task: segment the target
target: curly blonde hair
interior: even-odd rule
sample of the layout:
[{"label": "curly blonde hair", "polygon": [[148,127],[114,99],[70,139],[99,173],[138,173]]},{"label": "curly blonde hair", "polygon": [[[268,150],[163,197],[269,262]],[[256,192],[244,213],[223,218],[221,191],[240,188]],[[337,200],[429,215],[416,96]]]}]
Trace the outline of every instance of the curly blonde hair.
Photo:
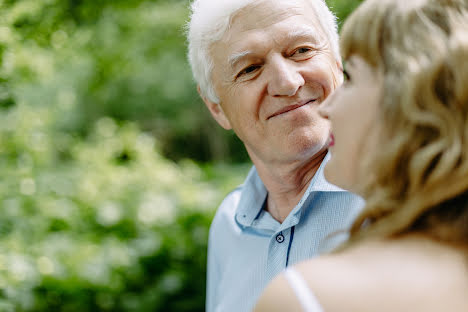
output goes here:
[{"label": "curly blonde hair", "polygon": [[358,55],[383,74],[383,95],[380,102],[380,120],[383,130],[378,153],[371,160],[372,176],[364,184],[365,209],[352,226],[350,243],[370,237],[390,238],[410,233],[422,233],[442,242],[468,248],[468,0],[367,0],[352,14],[343,27],[341,39],[342,56],[346,59],[353,55]]}]

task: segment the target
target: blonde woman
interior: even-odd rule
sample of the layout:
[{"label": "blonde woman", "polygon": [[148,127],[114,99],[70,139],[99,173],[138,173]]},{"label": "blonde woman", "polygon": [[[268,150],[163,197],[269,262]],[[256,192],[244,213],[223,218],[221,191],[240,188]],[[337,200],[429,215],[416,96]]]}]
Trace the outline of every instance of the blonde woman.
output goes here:
[{"label": "blonde woman", "polygon": [[329,181],[363,196],[367,200],[366,208],[351,228],[349,242],[334,253],[305,262],[290,268],[270,283],[257,304],[255,311],[360,311],[422,311],[426,312],[457,311],[468,311],[468,0],[368,0],[356,10],[343,26],[341,46],[347,80],[323,105],[322,115],[330,120],[332,126],[330,144],[331,158],[325,169],[325,176]]}]

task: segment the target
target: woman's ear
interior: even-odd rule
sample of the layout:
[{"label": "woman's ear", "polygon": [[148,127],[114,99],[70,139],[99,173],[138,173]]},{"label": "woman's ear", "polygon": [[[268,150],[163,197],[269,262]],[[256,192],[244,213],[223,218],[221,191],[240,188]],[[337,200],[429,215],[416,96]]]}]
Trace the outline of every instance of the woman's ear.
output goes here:
[{"label": "woman's ear", "polygon": [[220,104],[213,102],[204,96],[202,94],[199,85],[197,89],[197,90],[208,109],[213,117],[220,126],[227,130],[233,129],[222,108]]}]

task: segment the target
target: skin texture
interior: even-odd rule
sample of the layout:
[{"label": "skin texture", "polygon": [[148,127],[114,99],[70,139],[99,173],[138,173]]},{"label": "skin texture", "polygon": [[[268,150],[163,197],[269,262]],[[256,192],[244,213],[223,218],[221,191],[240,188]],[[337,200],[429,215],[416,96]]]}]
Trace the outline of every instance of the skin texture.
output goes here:
[{"label": "skin texture", "polygon": [[346,64],[345,71],[347,78],[343,85],[326,100],[320,108],[320,114],[325,118],[331,121],[332,127],[331,131],[333,140],[330,147],[331,157],[325,168],[325,177],[329,182],[356,193],[360,193],[359,182],[362,178],[361,172],[369,172],[363,167],[367,158],[374,153],[375,148],[378,143],[377,138],[379,130],[378,113],[378,105],[381,95],[382,75],[374,69],[358,56],[352,56]]},{"label": "skin texture", "polygon": [[339,84],[342,79],[341,64],[334,59],[326,37],[321,29],[312,9],[299,1],[275,1],[270,0],[257,2],[237,13],[228,32],[222,41],[216,42],[211,48],[214,64],[212,76],[216,92],[220,100],[219,104],[204,99],[206,105],[217,122],[225,129],[232,129],[243,142],[258,172],[269,192],[267,203],[267,208],[274,218],[282,222],[300,199],[326,154],[329,140],[329,122],[319,115],[318,107]]}]

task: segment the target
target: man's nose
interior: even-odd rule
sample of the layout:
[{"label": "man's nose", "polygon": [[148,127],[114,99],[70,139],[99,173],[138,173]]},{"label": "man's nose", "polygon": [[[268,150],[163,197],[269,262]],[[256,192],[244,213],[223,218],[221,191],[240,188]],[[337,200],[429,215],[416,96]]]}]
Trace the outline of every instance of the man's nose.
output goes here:
[{"label": "man's nose", "polygon": [[291,63],[292,61],[285,59],[281,57],[278,57],[270,62],[271,71],[269,74],[268,93],[272,96],[294,96],[297,92],[304,84],[305,82],[303,77],[294,64]]}]

